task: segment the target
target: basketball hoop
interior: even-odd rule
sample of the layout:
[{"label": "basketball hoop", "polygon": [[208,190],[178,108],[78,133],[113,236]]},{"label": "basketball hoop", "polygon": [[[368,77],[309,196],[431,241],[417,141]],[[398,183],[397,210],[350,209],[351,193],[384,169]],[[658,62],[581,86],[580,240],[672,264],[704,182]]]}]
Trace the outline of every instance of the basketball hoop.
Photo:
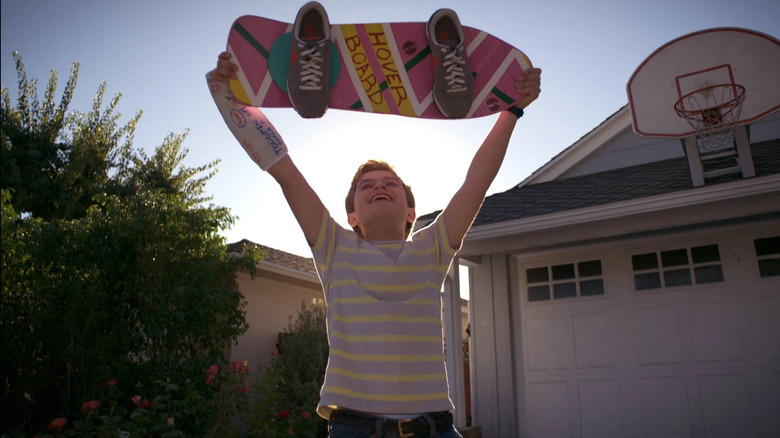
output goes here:
[{"label": "basketball hoop", "polygon": [[741,111],[745,96],[745,87],[735,84],[710,85],[687,94],[678,99],[674,106],[674,110],[678,116],[684,118],[696,131],[698,135],[700,148],[704,153],[733,147],[733,142],[735,130]]}]

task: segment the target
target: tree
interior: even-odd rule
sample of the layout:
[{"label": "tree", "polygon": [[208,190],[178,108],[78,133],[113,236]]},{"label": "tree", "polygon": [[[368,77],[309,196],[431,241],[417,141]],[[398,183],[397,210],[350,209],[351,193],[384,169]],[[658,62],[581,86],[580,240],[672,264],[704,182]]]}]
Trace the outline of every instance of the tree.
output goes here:
[{"label": "tree", "polygon": [[[215,172],[217,161],[193,169],[182,165],[188,150],[181,148],[186,135],[170,134],[150,157],[133,147],[133,134],[142,112],[136,113],[125,126],[119,126],[118,95],[103,109],[104,84],[100,85],[91,111],[67,113],[79,71],[75,62],[59,105],[54,104],[57,74],[52,70],[43,102],[37,100],[35,80],[28,81],[20,55],[15,54],[20,90],[14,107],[7,89],[2,87],[2,301],[0,316],[2,332],[0,430],[22,429],[29,433],[39,430],[55,417],[77,418],[84,402],[104,396],[107,382],[116,378],[121,389],[129,394],[154,392],[158,381],[204,384],[204,369],[221,360],[226,346],[246,330],[244,302],[233,273],[241,266],[252,269],[260,257],[253,251],[236,260],[229,259],[219,231],[233,224],[229,210],[206,203],[205,184]],[[193,428],[208,418],[192,418]]]}]

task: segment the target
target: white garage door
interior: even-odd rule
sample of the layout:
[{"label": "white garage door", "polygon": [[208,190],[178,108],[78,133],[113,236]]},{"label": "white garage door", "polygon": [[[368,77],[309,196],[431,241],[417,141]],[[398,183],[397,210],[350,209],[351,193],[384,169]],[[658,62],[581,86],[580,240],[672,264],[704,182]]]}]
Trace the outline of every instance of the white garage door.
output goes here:
[{"label": "white garage door", "polygon": [[755,248],[758,242],[778,243],[770,237],[744,234],[725,238],[719,236],[681,243],[679,237],[659,245],[659,239],[620,246],[603,247],[587,252],[525,255],[517,259],[520,282],[520,331],[522,358],[517,377],[523,437],[780,437],[780,281],[780,277],[759,269],[759,262],[768,258]]}]

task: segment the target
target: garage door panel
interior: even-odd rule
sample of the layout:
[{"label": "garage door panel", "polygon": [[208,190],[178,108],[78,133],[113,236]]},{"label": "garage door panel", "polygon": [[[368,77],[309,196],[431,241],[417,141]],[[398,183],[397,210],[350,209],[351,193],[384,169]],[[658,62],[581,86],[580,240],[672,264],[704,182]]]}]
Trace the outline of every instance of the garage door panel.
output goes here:
[{"label": "garage door panel", "polygon": [[743,374],[735,374],[731,375],[702,375],[698,377],[698,387],[704,425],[708,437],[719,438],[731,437],[736,438],[742,438],[755,436],[753,425],[751,420],[753,412],[751,406],[750,393],[747,376]]},{"label": "garage door panel", "polygon": [[640,378],[640,393],[642,413],[642,424],[646,436],[673,438],[692,437],[692,430],[688,392],[685,376],[671,376],[667,377]]},{"label": "garage door panel", "polygon": [[527,410],[528,414],[528,428],[529,436],[535,438],[556,438],[571,437],[570,414],[570,401],[567,381],[546,381],[530,383],[526,388],[529,402]]},{"label": "garage door panel", "polygon": [[622,409],[624,405],[620,388],[620,383],[616,378],[606,380],[582,380],[578,382],[579,409],[582,433],[582,438],[602,438],[613,437],[617,438],[625,436],[623,421],[623,413]]},{"label": "garage door panel", "polygon": [[638,365],[644,365],[678,364],[683,362],[682,346],[676,308],[671,306],[666,307],[643,309],[635,309],[633,313],[634,329]]},{"label": "garage door panel", "polygon": [[741,340],[735,303],[727,301],[696,304],[688,305],[694,355],[697,362],[717,362],[744,359],[744,349]]},{"label": "garage door panel", "polygon": [[760,360],[780,362],[780,296],[774,296],[772,297],[763,297],[752,301],[749,306],[748,326],[746,340],[748,354],[755,359]]},{"label": "garage door panel", "polygon": [[748,374],[750,388],[751,404],[755,413],[754,418],[759,419],[764,419],[764,421],[757,421],[757,436],[763,438],[773,438],[780,437],[780,417],[777,413],[780,402],[780,367],[772,367],[764,369],[756,369],[752,372]]},{"label": "garage door panel", "polygon": [[545,371],[570,369],[574,367],[574,344],[571,321],[568,316],[557,316],[526,320],[527,365],[529,371]]},{"label": "garage door panel", "polygon": [[616,347],[614,322],[611,312],[576,315],[572,315],[572,323],[574,332],[576,365],[578,369],[612,367],[616,365],[618,352]]}]

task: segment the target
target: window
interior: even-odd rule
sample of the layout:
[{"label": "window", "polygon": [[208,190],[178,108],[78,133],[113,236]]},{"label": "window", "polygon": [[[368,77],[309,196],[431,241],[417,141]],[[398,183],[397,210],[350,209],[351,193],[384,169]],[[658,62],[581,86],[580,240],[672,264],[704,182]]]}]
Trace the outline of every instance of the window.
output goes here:
[{"label": "window", "polygon": [[676,287],[711,283],[724,281],[718,246],[717,244],[633,255],[632,264],[634,276],[635,290],[640,291],[645,290]]},{"label": "window", "polygon": [[582,262],[563,264],[527,269],[526,274],[528,302],[555,300],[600,295],[604,295],[604,283],[600,259]]},{"label": "window", "polygon": [[763,278],[775,276],[780,276],[780,236],[774,236],[776,237],[763,238],[754,240],[754,244],[760,275]]}]

